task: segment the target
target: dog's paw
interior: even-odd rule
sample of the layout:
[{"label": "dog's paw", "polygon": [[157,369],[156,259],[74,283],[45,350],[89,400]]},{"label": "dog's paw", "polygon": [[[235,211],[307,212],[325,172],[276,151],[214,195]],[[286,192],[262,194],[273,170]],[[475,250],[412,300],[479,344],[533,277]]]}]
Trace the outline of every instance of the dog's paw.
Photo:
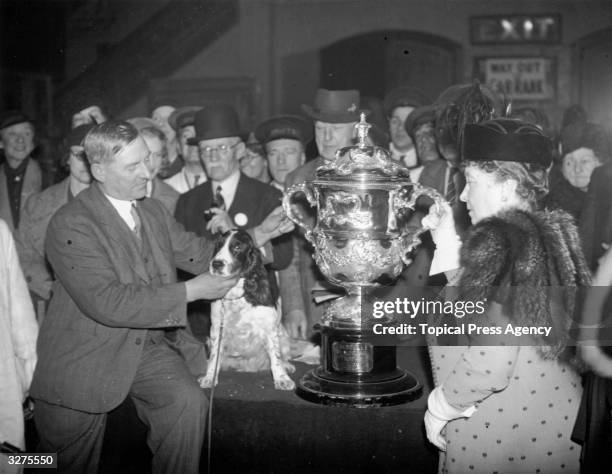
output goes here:
[{"label": "dog's paw", "polygon": [[198,382],[201,388],[212,388],[217,383],[213,383],[213,378],[208,376],[198,377]]},{"label": "dog's paw", "polygon": [[293,390],[295,387],[295,382],[288,377],[284,377],[274,381],[274,383],[275,389],[280,390]]},{"label": "dog's paw", "polygon": [[295,371],[296,370],[294,365],[289,362],[285,362],[287,361],[283,362],[283,366],[288,373],[294,373]]}]

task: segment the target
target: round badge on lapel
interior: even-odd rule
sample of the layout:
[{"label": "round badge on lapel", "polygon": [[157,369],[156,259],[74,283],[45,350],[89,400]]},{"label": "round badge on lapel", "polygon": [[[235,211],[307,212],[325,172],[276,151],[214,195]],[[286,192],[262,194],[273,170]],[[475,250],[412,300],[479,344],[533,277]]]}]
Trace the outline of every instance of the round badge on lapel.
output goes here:
[{"label": "round badge on lapel", "polygon": [[243,213],[239,213],[234,216],[234,221],[236,225],[241,226],[245,226],[248,222],[248,217]]}]

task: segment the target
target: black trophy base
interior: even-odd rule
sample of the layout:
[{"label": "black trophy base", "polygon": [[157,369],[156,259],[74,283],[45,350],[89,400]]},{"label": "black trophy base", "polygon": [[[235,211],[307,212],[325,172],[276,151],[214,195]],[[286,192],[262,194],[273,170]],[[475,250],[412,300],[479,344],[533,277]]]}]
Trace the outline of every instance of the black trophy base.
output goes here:
[{"label": "black trophy base", "polygon": [[359,408],[375,407],[396,405],[417,399],[422,395],[422,386],[411,373],[398,369],[399,375],[395,379],[373,382],[346,382],[325,377],[320,368],[309,371],[303,376],[296,389],[297,395],[306,400],[315,403],[336,406],[349,406]]},{"label": "black trophy base", "polygon": [[395,405],[414,400],[422,395],[422,385],[411,373],[397,367],[395,346],[376,346],[370,331],[365,331],[327,326],[321,326],[321,337],[322,365],[304,374],[296,389],[297,395],[308,401],[321,404],[360,407],[371,407]]}]

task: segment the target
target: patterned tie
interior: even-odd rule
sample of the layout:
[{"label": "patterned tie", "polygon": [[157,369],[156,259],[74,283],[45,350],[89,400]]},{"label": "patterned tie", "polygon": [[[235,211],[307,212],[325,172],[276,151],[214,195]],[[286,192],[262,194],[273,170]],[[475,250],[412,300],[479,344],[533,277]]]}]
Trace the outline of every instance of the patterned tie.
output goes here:
[{"label": "patterned tie", "polygon": [[225,201],[221,192],[222,188],[219,184],[216,189],[215,194],[213,201],[213,207],[216,207],[222,210],[226,210],[226,208]]},{"label": "patterned tie", "polygon": [[450,205],[454,204],[457,198],[457,190],[455,180],[457,169],[452,166],[449,171],[449,176],[446,191],[445,198]]},{"label": "patterned tie", "polygon": [[130,212],[134,220],[135,225],[133,229],[132,230],[139,240],[141,240],[141,220],[137,211],[137,207],[135,202],[132,202],[132,204]]}]

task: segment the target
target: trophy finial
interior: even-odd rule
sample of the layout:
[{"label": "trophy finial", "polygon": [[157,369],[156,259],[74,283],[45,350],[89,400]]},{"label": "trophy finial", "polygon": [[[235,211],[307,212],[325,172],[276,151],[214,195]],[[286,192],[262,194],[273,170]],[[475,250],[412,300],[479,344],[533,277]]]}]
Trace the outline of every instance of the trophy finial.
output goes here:
[{"label": "trophy finial", "polygon": [[358,131],[358,141],[359,139],[358,147],[363,148],[367,146],[366,141],[368,134],[369,130],[372,126],[366,120],[366,114],[363,112],[361,112],[360,117],[360,122],[355,125]]}]

